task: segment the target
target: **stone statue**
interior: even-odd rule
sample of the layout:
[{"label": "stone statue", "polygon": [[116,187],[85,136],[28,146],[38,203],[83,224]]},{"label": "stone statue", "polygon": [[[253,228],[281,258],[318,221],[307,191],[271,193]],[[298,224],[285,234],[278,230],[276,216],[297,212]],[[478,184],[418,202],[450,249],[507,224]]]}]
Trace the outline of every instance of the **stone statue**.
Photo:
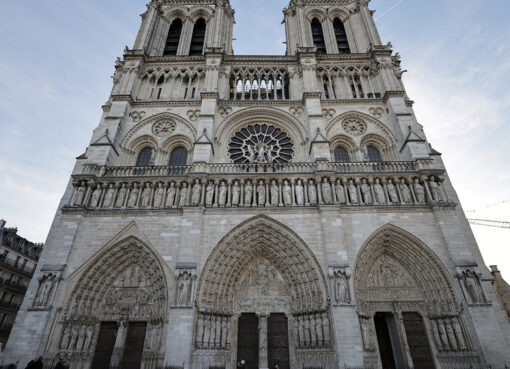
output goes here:
[{"label": "stone statue", "polygon": [[315,185],[315,183],[310,178],[308,186],[308,191],[309,203],[312,205],[317,205],[317,191]]},{"label": "stone statue", "polygon": [[135,183],[134,182],[133,187],[129,196],[127,207],[132,208],[136,206],[137,204],[138,197],[139,193],[139,189],[137,183]]},{"label": "stone statue", "polygon": [[332,194],[331,190],[331,186],[327,178],[323,178],[323,181],[321,185],[322,189],[322,194],[324,203],[327,204],[332,204],[333,202]]},{"label": "stone statue", "polygon": [[279,187],[274,180],[273,180],[270,187],[271,202],[271,206],[278,206],[279,202]]},{"label": "stone statue", "polygon": [[115,207],[120,208],[124,205],[124,202],[126,197],[127,191],[126,184],[124,183],[122,183],[122,185],[118,193],[115,205]]},{"label": "stone statue", "polygon": [[375,199],[378,204],[385,204],[386,202],[384,190],[383,186],[380,183],[380,179],[376,178],[375,181],[374,187]]},{"label": "stone statue", "polygon": [[432,175],[429,179],[429,186],[431,194],[434,200],[438,202],[442,200],[441,199],[439,187],[438,183],[435,180],[433,176]]},{"label": "stone statue", "polygon": [[247,146],[248,152],[248,157],[249,163],[254,163],[255,161],[255,155],[256,157],[255,151],[253,146],[249,145]]},{"label": "stone statue", "polygon": [[404,203],[408,204],[412,203],[412,196],[410,191],[406,183],[402,180],[399,185],[400,192],[402,196],[402,199]]},{"label": "stone statue", "polygon": [[417,199],[418,202],[421,203],[425,203],[425,190],[423,186],[420,183],[418,178],[415,178],[414,183],[414,189]]},{"label": "stone statue", "polygon": [[467,350],[467,347],[463,332],[459,322],[459,319],[455,317],[456,318],[452,318],[452,323],[457,340],[459,344],[459,349],[463,351]]},{"label": "stone statue", "polygon": [[114,348],[123,348],[124,346],[126,336],[126,332],[127,328],[126,327],[126,323],[121,321],[119,324],[119,325],[116,337]]},{"label": "stone statue", "polygon": [[444,346],[446,350],[449,350],[451,346],[450,345],[448,342],[448,338],[447,337],[445,328],[443,322],[440,320],[437,321],[438,325],[438,331]]},{"label": "stone statue", "polygon": [[226,206],[227,196],[227,187],[225,182],[223,180],[220,185],[219,192],[218,200],[218,204],[221,208],[222,207]]},{"label": "stone statue", "polygon": [[180,190],[179,197],[179,207],[184,207],[186,204],[188,196],[188,184],[185,182],[183,182],[182,187]]},{"label": "stone statue", "polygon": [[317,339],[317,346],[323,346],[324,342],[323,330],[323,326],[321,317],[318,313],[317,315],[315,315],[314,323],[315,327],[315,332]]},{"label": "stone statue", "polygon": [[431,320],[433,336],[434,340],[439,351],[444,351],[444,347],[440,337],[437,325],[437,323],[435,320]]},{"label": "stone statue", "polygon": [[356,161],[361,162],[365,162],[367,161],[367,157],[365,154],[365,153],[362,148],[358,147],[357,147],[355,151],[355,155]]},{"label": "stone statue", "polygon": [[155,192],[154,201],[154,207],[157,208],[162,208],[164,199],[165,190],[163,187],[162,183],[158,183],[158,186]]},{"label": "stone statue", "polygon": [[221,338],[220,349],[227,349],[227,335],[228,327],[227,329],[228,321],[228,317],[225,317],[221,318]]},{"label": "stone statue", "polygon": [[234,181],[232,188],[232,206],[238,206],[240,202],[240,187],[238,181]]},{"label": "stone statue", "polygon": [[285,180],[283,186],[282,193],[283,191],[283,201],[285,206],[291,206],[292,204],[292,189],[287,180]]},{"label": "stone statue", "polygon": [[303,317],[299,317],[295,318],[298,319],[299,333],[300,342],[299,346],[303,348],[306,344],[306,340],[304,330],[304,322]]},{"label": "stone statue", "polygon": [[265,204],[265,200],[266,190],[263,181],[260,181],[258,186],[257,186],[258,204],[260,206],[264,206]]},{"label": "stone statue", "polygon": [[479,303],[483,302],[483,299],[480,292],[478,279],[475,276],[471,271],[467,271],[464,278],[466,289],[472,302],[475,303]]},{"label": "stone statue", "polygon": [[166,207],[169,208],[173,207],[175,202],[176,193],[176,189],[174,185],[174,182],[172,182],[169,187],[167,192]]},{"label": "stone statue", "polygon": [[143,189],[142,194],[141,203],[141,207],[147,207],[150,205],[151,195],[152,190],[150,184],[151,183],[147,183],[145,188]]},{"label": "stone statue", "polygon": [[304,321],[304,326],[305,342],[305,346],[311,346],[313,342],[312,339],[310,323],[310,322],[307,315],[306,317],[303,317]]},{"label": "stone statue", "polygon": [[304,190],[303,186],[302,181],[303,180],[299,179],[295,187],[296,201],[298,206],[303,206],[304,204]]},{"label": "stone statue", "polygon": [[353,204],[357,204],[359,203],[357,190],[356,186],[353,182],[353,180],[349,180],[348,186],[347,187],[350,199],[350,202]]},{"label": "stone statue", "polygon": [[348,295],[349,297],[347,279],[345,275],[343,273],[339,272],[335,274],[335,298],[337,303],[348,303]]},{"label": "stone statue", "polygon": [[203,343],[202,347],[205,348],[209,348],[209,345],[211,333],[211,323],[209,315],[204,318],[204,332]]},{"label": "stone statue", "polygon": [[447,318],[445,321],[446,332],[448,339],[450,343],[451,348],[455,351],[459,350],[458,349],[458,346],[456,338],[454,333],[453,328]]},{"label": "stone statue", "polygon": [[50,294],[52,290],[53,284],[53,280],[50,276],[46,276],[41,282],[41,284],[38,292],[36,297],[34,306],[45,307],[46,307],[48,303],[50,298]]},{"label": "stone statue", "polygon": [[399,201],[399,199],[396,188],[391,179],[388,180],[387,189],[389,197],[391,203],[398,203]]},{"label": "stone statue", "polygon": [[201,198],[201,187],[202,187],[198,179],[196,179],[192,189],[191,205],[194,206],[195,206],[199,205]]},{"label": "stone statue", "polygon": [[361,186],[361,190],[363,197],[364,203],[367,204],[372,204],[372,197],[370,185],[368,184],[367,183],[366,179],[363,179],[362,182]]},{"label": "stone statue", "polygon": [[99,185],[97,185],[92,194],[90,205],[91,208],[96,208],[98,207],[102,191],[101,186]]},{"label": "stone statue", "polygon": [[188,304],[189,300],[189,295],[191,283],[191,279],[189,275],[187,274],[183,274],[180,279],[178,295],[177,304],[183,306]]},{"label": "stone statue", "polygon": [[373,343],[372,330],[370,326],[370,320],[368,319],[362,319],[361,324],[362,336],[366,352],[367,351],[372,351],[374,347]]},{"label": "stone statue", "polygon": [[335,187],[335,189],[338,201],[341,204],[346,204],[347,201],[346,200],[345,194],[344,187],[342,184],[340,179],[337,179]]},{"label": "stone statue", "polygon": [[83,349],[85,337],[86,332],[86,328],[85,326],[81,326],[78,337],[76,348],[77,351],[82,351]]},{"label": "stone statue", "polygon": [[74,199],[73,206],[81,206],[83,202],[84,197],[86,188],[83,184],[80,184],[80,185],[76,190],[75,198]]},{"label": "stone statue", "polygon": [[203,346],[204,325],[204,320],[201,314],[200,314],[197,320],[197,328],[196,343],[196,347],[198,348],[202,348]]},{"label": "stone statue", "polygon": [[113,203],[115,191],[114,186],[113,184],[110,184],[105,196],[103,204],[104,209],[105,208],[109,208],[113,207]]},{"label": "stone statue", "polygon": [[330,322],[328,317],[328,313],[327,312],[323,314],[322,324],[323,322],[323,331],[324,341],[325,345],[329,345],[330,339]]},{"label": "stone statue", "polygon": [[70,343],[68,347],[68,350],[73,350],[76,348],[78,337],[79,339],[79,326],[75,325],[72,326]]},{"label": "stone statue", "polygon": [[244,206],[249,207],[251,206],[252,201],[253,191],[252,184],[249,182],[247,182],[244,187]]},{"label": "stone statue", "polygon": [[94,327],[89,325],[90,326],[87,326],[86,330],[84,343],[83,350],[87,351],[91,348],[92,340],[94,332]]},{"label": "stone statue", "polygon": [[213,182],[208,182],[206,189],[206,197],[205,201],[206,203],[206,207],[212,207],[214,199],[215,187]]},{"label": "stone statue", "polygon": [[67,350],[69,346],[70,342],[71,334],[71,326],[67,324],[63,332],[62,339],[60,344],[60,348],[64,350]]},{"label": "stone statue", "polygon": [[261,143],[259,143],[259,146],[257,160],[258,163],[265,163],[267,162],[265,158],[265,153],[266,151],[265,144]]}]

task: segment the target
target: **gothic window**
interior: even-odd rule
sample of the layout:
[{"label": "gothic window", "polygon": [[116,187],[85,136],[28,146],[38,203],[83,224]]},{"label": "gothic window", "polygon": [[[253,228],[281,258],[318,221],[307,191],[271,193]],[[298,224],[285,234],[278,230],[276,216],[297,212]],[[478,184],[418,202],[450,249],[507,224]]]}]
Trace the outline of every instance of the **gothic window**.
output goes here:
[{"label": "gothic window", "polygon": [[342,162],[347,163],[345,162],[350,162],[350,160],[348,152],[346,149],[340,146],[334,149],[334,157],[336,162]]},{"label": "gothic window", "polygon": [[172,151],[170,155],[170,159],[169,164],[171,166],[183,166],[187,165],[187,159],[188,153],[185,147],[179,146]]},{"label": "gothic window", "polygon": [[367,150],[369,162],[383,162],[379,149],[372,145],[367,146]]},{"label": "gothic window", "polygon": [[320,22],[317,18],[314,18],[311,23],[312,34],[314,46],[316,47],[318,55],[319,54],[326,54],[326,48],[324,36],[322,26]]},{"label": "gothic window", "polygon": [[182,30],[182,21],[177,18],[172,23],[170,27],[165,46],[164,52],[163,56],[176,56],[178,47]]},{"label": "gothic window", "polygon": [[237,132],[231,139],[229,146],[229,155],[232,161],[239,164],[250,163],[281,163],[290,162],[294,154],[294,147],[292,141],[284,131],[271,125],[265,124],[254,124],[246,127]]},{"label": "gothic window", "polygon": [[199,18],[195,23],[193,30],[191,43],[189,55],[194,56],[203,54],[203,50],[205,38],[206,28],[206,23],[203,18]]},{"label": "gothic window", "polygon": [[333,24],[336,39],[338,48],[340,54],[347,54],[351,52],[349,46],[345,29],[343,22],[338,18],[335,18]]},{"label": "gothic window", "polygon": [[141,150],[139,154],[137,159],[136,166],[141,167],[148,166],[150,165],[153,151],[151,147],[145,147],[145,148]]},{"label": "gothic window", "polygon": [[359,76],[354,76],[353,78],[352,76],[351,91],[352,89],[353,98],[364,98],[364,91],[362,86],[361,81]]}]

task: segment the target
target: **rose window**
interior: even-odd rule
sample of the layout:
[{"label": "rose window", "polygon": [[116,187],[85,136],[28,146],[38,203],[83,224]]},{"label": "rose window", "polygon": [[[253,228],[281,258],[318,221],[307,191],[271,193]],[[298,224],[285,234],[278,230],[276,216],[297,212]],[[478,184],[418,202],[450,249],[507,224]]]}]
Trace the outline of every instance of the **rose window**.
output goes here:
[{"label": "rose window", "polygon": [[241,164],[246,163],[286,163],[292,160],[294,153],[294,146],[287,133],[271,125],[265,124],[253,124],[244,128],[239,131],[231,138],[228,149],[230,159],[235,163]]},{"label": "rose window", "polygon": [[356,136],[360,136],[366,132],[367,128],[366,124],[361,120],[359,119],[354,118],[350,119],[346,119],[344,122],[343,120],[342,126],[346,133]]}]

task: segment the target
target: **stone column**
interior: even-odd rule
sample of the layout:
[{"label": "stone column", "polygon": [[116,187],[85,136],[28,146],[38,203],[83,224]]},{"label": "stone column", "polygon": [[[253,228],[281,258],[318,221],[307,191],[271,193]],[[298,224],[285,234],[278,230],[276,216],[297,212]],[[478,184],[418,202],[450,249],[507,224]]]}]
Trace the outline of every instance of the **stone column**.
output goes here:
[{"label": "stone column", "polygon": [[268,357],[267,328],[267,320],[268,316],[265,314],[259,314],[259,368],[268,368]]},{"label": "stone column", "polygon": [[116,339],[111,359],[111,367],[120,367],[124,350],[126,335],[128,327],[126,322],[120,322],[119,325],[116,336]]}]

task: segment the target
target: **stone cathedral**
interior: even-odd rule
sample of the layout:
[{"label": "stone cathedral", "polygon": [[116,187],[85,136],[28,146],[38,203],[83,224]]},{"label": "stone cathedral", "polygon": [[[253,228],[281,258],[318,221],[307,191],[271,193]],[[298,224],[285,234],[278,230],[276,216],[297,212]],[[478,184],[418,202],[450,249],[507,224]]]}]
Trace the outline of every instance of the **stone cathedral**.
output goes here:
[{"label": "stone cathedral", "polygon": [[26,361],[41,354],[47,364],[61,356],[72,369],[236,369],[243,359],[247,369],[272,368],[277,364],[280,369],[397,368],[436,369],[510,365],[510,324],[439,154],[429,144],[403,85],[399,54],[380,40],[367,0],[292,0],[283,11],[287,46],[285,55],[269,56],[235,55],[232,46],[234,12],[228,0],[152,0],[147,6],[135,44],[116,60],[112,92],[103,108],[103,115],[84,153],[79,156],[52,225],[41,259],[4,353],[4,361]]}]

